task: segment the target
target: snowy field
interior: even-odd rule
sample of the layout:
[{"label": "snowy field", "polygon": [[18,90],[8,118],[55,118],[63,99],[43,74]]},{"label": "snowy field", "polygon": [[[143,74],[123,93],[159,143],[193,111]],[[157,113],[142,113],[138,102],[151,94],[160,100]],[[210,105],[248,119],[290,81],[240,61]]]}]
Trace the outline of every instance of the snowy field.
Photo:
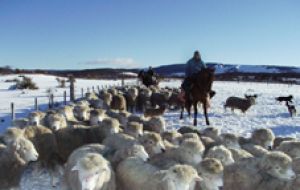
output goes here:
[{"label": "snowy field", "polygon": [[[248,137],[253,129],[266,127],[272,129],[276,136],[290,136],[300,139],[300,117],[298,116],[291,118],[285,105],[275,101],[275,96],[286,96],[290,94],[294,95],[294,101],[296,109],[300,110],[300,86],[294,85],[257,83],[243,82],[215,82],[212,89],[217,92],[216,96],[212,98],[211,108],[209,111],[209,118],[212,126],[219,128],[223,132],[231,132]],[[17,77],[17,75],[0,76],[0,117],[2,122],[0,124],[0,134],[10,125],[10,102],[14,102],[16,108],[17,118],[27,116],[28,112],[32,111],[34,107],[34,97],[38,97],[39,105],[41,110],[47,109],[48,100],[47,90],[51,88],[54,93],[56,102],[63,102],[63,91],[68,89],[64,89],[56,88],[57,82],[54,76],[40,75],[29,75],[38,86],[40,90],[8,90],[13,83],[9,83],[3,82],[7,79],[12,79]],[[238,111],[233,114],[230,110],[224,111],[223,106],[227,97],[234,96],[243,97],[245,93],[251,94],[255,93],[259,95],[257,99],[257,103],[253,106],[244,114]],[[22,184],[27,186],[23,189],[39,190],[46,189],[51,189],[50,184],[50,178],[47,171],[41,171],[38,173],[30,172],[34,169],[29,167],[24,175],[28,177],[22,178]],[[88,80],[78,79],[75,85],[76,89],[76,96],[81,98],[81,88],[84,88],[86,93],[87,86],[91,89],[93,85],[97,90],[97,86],[101,87],[107,85],[120,85],[122,81]],[[174,112],[167,112],[165,115],[168,129],[178,128],[181,126],[192,124],[192,119],[186,118],[182,121],[179,120],[179,111]],[[179,79],[166,82],[161,82],[160,87],[179,87],[181,82]],[[204,128],[205,126],[202,110],[200,108],[198,119],[198,128]],[[125,83],[135,84],[136,80],[130,80]]]}]

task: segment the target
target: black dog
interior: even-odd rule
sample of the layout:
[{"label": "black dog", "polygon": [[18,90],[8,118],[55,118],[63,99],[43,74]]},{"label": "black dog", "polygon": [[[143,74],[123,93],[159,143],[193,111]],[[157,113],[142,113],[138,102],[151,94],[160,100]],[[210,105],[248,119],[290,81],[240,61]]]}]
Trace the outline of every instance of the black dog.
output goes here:
[{"label": "black dog", "polygon": [[291,95],[285,97],[284,96],[280,96],[275,98],[276,100],[280,102],[284,101],[292,103],[293,96]]},{"label": "black dog", "polygon": [[290,114],[291,117],[296,116],[297,112],[296,114],[296,109],[294,105],[287,104],[289,103],[287,102],[286,101],[286,105]]}]

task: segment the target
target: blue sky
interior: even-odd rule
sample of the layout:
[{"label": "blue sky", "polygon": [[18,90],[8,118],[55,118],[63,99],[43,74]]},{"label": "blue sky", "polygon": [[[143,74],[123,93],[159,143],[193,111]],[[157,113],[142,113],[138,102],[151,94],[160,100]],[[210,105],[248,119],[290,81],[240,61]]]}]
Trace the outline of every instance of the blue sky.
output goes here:
[{"label": "blue sky", "polygon": [[186,62],[192,55],[194,50],[199,49],[205,62],[217,62],[237,64],[268,65],[279,65],[300,66],[300,0],[148,0],[51,0],[0,0],[0,65],[10,65],[16,68],[63,69],[74,69],[112,67],[128,68],[133,67],[144,67]]}]

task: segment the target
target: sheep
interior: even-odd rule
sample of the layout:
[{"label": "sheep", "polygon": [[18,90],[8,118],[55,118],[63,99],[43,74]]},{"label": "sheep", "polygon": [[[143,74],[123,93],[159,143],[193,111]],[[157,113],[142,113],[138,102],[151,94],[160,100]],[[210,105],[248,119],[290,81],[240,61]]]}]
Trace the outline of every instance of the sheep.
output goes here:
[{"label": "sheep", "polygon": [[29,120],[26,118],[18,118],[20,119],[16,119],[12,121],[12,125],[13,127],[17,127],[22,129],[28,126],[29,124]]},{"label": "sheep", "polygon": [[171,143],[175,145],[179,145],[182,137],[182,134],[177,132],[178,131],[174,131],[175,130],[171,131],[166,131],[161,134],[161,137],[165,140],[166,140]]},{"label": "sheep", "polygon": [[164,132],[166,130],[166,126],[165,121],[163,117],[151,117],[150,119],[143,122],[143,124],[144,130],[151,131],[155,132],[160,133]]},{"label": "sheep", "polygon": [[11,127],[5,130],[7,131],[4,132],[2,136],[2,140],[4,144],[8,144],[15,140],[16,139],[20,137],[23,137],[24,133],[24,130],[21,129],[16,127]]},{"label": "sheep", "polygon": [[250,153],[247,151],[243,149],[231,148],[228,149],[232,152],[231,153],[233,158],[235,162],[237,162],[246,158],[253,158],[254,156]]},{"label": "sheep", "polygon": [[234,158],[233,160],[232,154],[225,146],[221,145],[217,146],[212,147],[208,152],[207,151],[206,158],[215,158],[221,161],[221,163],[225,166],[226,166],[230,165],[234,163]]},{"label": "sheep", "polygon": [[224,168],[224,190],[239,190],[241,189],[246,190],[251,190],[255,189],[259,190],[268,189],[280,190],[287,189],[289,181],[290,183],[296,177],[294,172],[292,169],[292,161],[290,157],[282,152],[275,151],[267,154],[262,157],[263,158],[252,159],[254,164],[249,163],[250,160],[245,160],[241,162],[238,162],[230,166]]},{"label": "sheep", "polygon": [[269,152],[268,150],[264,148],[259,145],[247,144],[246,144],[242,146],[243,150],[244,150],[248,152],[254,156],[255,157],[262,157]]},{"label": "sheep", "polygon": [[296,139],[292,137],[275,137],[273,147],[273,149],[275,149],[284,141],[295,141]]},{"label": "sheep", "polygon": [[171,94],[172,93],[168,91],[164,91],[160,93],[155,92],[153,93],[152,94],[150,98],[151,106],[154,107],[158,105],[160,107],[167,103],[169,98],[170,98]]},{"label": "sheep", "polygon": [[142,112],[143,112],[145,108],[149,106],[150,102],[150,99],[152,92],[150,89],[146,88],[147,89],[141,89],[139,92],[139,94],[136,101],[137,103],[136,107],[137,111]]},{"label": "sheep", "polygon": [[46,113],[39,111],[33,111],[35,112],[31,112],[28,117],[28,125],[36,125],[34,126],[43,125],[46,123],[44,123],[44,119],[46,115]]},{"label": "sheep", "polygon": [[120,124],[118,120],[113,118],[111,118],[107,117],[109,118],[104,118],[100,124],[99,126],[103,129],[106,136],[110,136],[108,135],[118,133],[120,132]]},{"label": "sheep", "polygon": [[100,94],[100,99],[104,100],[103,101],[103,108],[106,109],[110,108],[110,107],[112,100],[112,94],[107,92],[108,91],[102,91]]},{"label": "sheep", "polygon": [[132,114],[126,111],[110,110],[108,110],[107,113],[108,116],[116,119],[121,123],[119,124],[126,125],[128,121],[128,117]]},{"label": "sheep", "polygon": [[219,140],[220,130],[218,128],[212,127],[209,127],[205,128],[205,129],[201,131],[201,135],[212,138],[213,140],[217,141]]},{"label": "sheep", "polygon": [[70,122],[77,122],[77,120],[74,115],[73,110],[74,110],[74,106],[68,105],[67,105],[63,107],[59,109],[58,108],[58,113],[63,114],[61,115],[65,116],[65,117],[68,122],[72,121]]},{"label": "sheep", "polygon": [[233,112],[234,110],[235,109],[239,109],[244,113],[253,105],[255,104],[255,97],[244,98],[234,97],[231,97],[227,98],[227,99],[225,103],[224,108],[225,110],[228,107],[230,107]]},{"label": "sheep", "polygon": [[143,125],[137,122],[131,122],[127,123],[127,124],[124,129],[124,133],[134,137],[135,138],[137,138],[143,135]]},{"label": "sheep", "polygon": [[292,159],[299,158],[300,158],[300,141],[285,141],[281,143],[277,149],[278,150],[283,152],[290,156]]},{"label": "sheep", "polygon": [[128,117],[128,122],[137,122],[142,124],[144,121],[144,120],[143,116],[133,115],[133,114]]},{"label": "sheep", "polygon": [[148,117],[161,116],[165,113],[166,109],[166,106],[164,105],[162,105],[158,108],[146,108],[144,112],[144,117]]},{"label": "sheep", "polygon": [[110,107],[112,109],[123,111],[126,110],[127,106],[126,105],[126,101],[123,95],[119,94],[118,95],[114,95],[112,98],[111,104]]},{"label": "sheep", "polygon": [[10,142],[7,146],[3,146],[0,150],[0,189],[9,189],[14,187],[18,187],[21,176],[27,164],[32,161],[36,161],[37,160],[39,155],[33,144],[30,141],[23,137],[20,137]]},{"label": "sheep", "polygon": [[80,154],[71,154],[66,164],[65,173],[65,177],[66,184],[65,182],[66,189],[79,190],[83,189],[94,190],[115,190],[116,188],[115,175],[113,170],[110,164],[101,154],[88,151]]},{"label": "sheep", "polygon": [[73,150],[83,145],[91,143],[102,143],[103,140],[107,137],[111,135],[116,133],[119,129],[116,128],[119,126],[111,125],[105,125],[103,126],[98,126],[86,128],[66,128],[56,131],[55,134],[58,146],[58,151],[60,156],[64,162],[65,162]]},{"label": "sheep", "polygon": [[150,157],[156,154],[158,154],[165,151],[165,147],[161,138],[159,134],[150,132],[146,133],[142,136],[137,139],[133,137],[126,134],[121,133],[119,134],[115,134],[108,137],[103,141],[103,144],[115,150],[130,146],[132,146],[132,144],[140,144],[144,146],[146,150]]},{"label": "sheep", "polygon": [[200,140],[200,137],[195,133],[184,133],[181,138],[181,142],[180,143],[184,142],[185,140],[190,139]]},{"label": "sheep", "polygon": [[168,100],[168,102],[169,108],[175,110],[180,108],[182,106],[180,105],[184,105],[184,102],[179,98],[180,94],[179,92],[173,91],[171,95]]},{"label": "sheep", "polygon": [[52,186],[56,186],[58,182],[57,176],[57,172],[61,172],[61,165],[63,164],[63,160],[58,151],[58,145],[57,143],[55,134],[49,129],[45,127],[41,126],[28,126],[28,127],[24,129],[24,137],[32,141],[37,150],[39,154],[39,161],[41,162],[42,166],[45,166],[50,171],[51,179]]},{"label": "sheep", "polygon": [[234,134],[228,133],[224,133],[222,134],[221,134],[219,139],[220,143],[224,145],[225,147],[230,148],[234,148],[238,149],[240,148],[239,141],[238,143],[239,138]]},{"label": "sheep", "polygon": [[122,187],[122,190],[152,190],[156,189],[169,190],[187,190],[194,189],[195,182],[202,180],[197,174],[196,170],[192,167],[187,165],[176,165],[172,167],[167,170],[160,170],[154,166],[145,162],[138,158],[132,157],[123,161],[118,165],[116,173],[119,180],[119,186]]},{"label": "sheep", "polygon": [[219,190],[223,185],[223,171],[224,169],[222,164],[218,159],[212,158],[206,158],[200,162],[196,167],[199,177],[200,175],[203,179],[203,181],[201,181],[200,186],[199,184],[201,190]]},{"label": "sheep", "polygon": [[105,104],[104,100],[100,99],[91,99],[93,100],[89,100],[90,106],[91,107],[95,109],[106,109],[108,108]]},{"label": "sheep", "polygon": [[96,126],[100,124],[106,116],[105,113],[106,111],[102,109],[95,109],[90,111],[90,115],[89,124],[92,126]]},{"label": "sheep", "polygon": [[124,95],[126,100],[127,106],[127,110],[133,112],[134,112],[134,109],[136,105],[136,100],[138,96],[138,89],[133,87],[131,89],[130,87]]},{"label": "sheep", "polygon": [[251,143],[257,145],[259,145],[266,149],[272,149],[273,145],[273,144],[275,137],[274,133],[270,129],[266,128],[261,128],[263,129],[258,129],[254,130],[251,136]]},{"label": "sheep", "polygon": [[63,115],[58,113],[53,113],[55,114],[49,114],[45,116],[45,125],[53,131],[54,131],[58,130],[62,128],[66,128],[67,127],[67,123],[66,119]]},{"label": "sheep", "polygon": [[73,110],[74,115],[77,120],[82,121],[87,121],[89,118],[89,114],[90,110],[89,106],[88,106],[84,104],[82,105],[76,105]]},{"label": "sheep", "polygon": [[179,146],[169,150],[162,154],[158,154],[152,157],[150,157],[150,163],[162,169],[166,169],[178,163],[182,163],[190,165],[195,166],[202,161],[203,151],[204,153],[204,147],[200,140],[190,139],[185,141]]},{"label": "sheep", "polygon": [[292,165],[293,169],[294,170],[296,174],[300,174],[300,158],[294,158],[293,161]]}]

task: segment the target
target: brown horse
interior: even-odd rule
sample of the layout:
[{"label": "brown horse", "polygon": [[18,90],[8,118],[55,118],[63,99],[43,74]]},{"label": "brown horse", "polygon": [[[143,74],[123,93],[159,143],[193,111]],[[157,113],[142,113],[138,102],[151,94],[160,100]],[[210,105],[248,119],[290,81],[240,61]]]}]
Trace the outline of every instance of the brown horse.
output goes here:
[{"label": "brown horse", "polygon": [[203,69],[199,72],[195,74],[189,79],[192,85],[191,89],[190,91],[185,93],[185,102],[183,106],[182,104],[180,118],[181,120],[183,117],[184,106],[186,108],[189,116],[190,116],[191,112],[191,106],[195,107],[194,108],[194,126],[198,125],[197,124],[197,117],[198,111],[197,106],[199,102],[202,104],[204,112],[206,123],[209,126],[209,122],[207,113],[207,109],[209,106],[209,101],[211,96],[215,95],[210,93],[214,91],[211,91],[211,87],[214,79],[214,69],[210,68],[206,68],[204,69]]}]

